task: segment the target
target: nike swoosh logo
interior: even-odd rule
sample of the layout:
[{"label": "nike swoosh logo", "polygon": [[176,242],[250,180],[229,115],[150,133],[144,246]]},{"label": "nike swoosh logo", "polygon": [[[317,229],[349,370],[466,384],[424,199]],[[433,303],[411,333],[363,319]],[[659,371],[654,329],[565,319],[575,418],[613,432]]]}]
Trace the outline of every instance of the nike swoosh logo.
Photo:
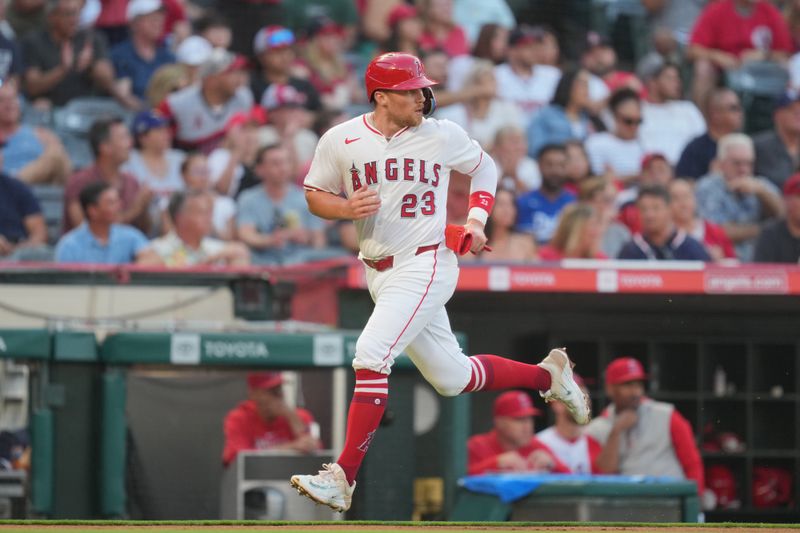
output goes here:
[{"label": "nike swoosh logo", "polygon": [[353,142],[360,140],[360,138],[352,138],[354,139],[345,138],[344,142],[346,143],[344,144],[350,144]]}]

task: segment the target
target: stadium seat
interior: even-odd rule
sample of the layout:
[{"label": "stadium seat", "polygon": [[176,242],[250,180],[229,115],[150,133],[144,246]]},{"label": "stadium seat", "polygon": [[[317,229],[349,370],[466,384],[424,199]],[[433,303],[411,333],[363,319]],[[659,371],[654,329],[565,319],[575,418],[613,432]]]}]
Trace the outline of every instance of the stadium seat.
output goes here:
[{"label": "stadium seat", "polygon": [[774,99],[785,91],[789,83],[789,75],[785,68],[775,63],[769,62],[754,62],[746,64],[740,69],[726,72],[726,85],[739,95],[745,112],[745,133],[752,134],[771,128]]}]

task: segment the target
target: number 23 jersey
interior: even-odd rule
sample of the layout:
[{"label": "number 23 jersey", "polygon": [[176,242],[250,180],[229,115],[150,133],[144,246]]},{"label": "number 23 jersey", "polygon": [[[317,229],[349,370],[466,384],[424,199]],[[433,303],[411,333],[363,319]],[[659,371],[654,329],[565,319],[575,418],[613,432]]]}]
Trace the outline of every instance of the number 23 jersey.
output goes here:
[{"label": "number 23 jersey", "polygon": [[333,127],[322,136],[316,149],[310,169],[304,181],[306,190],[327,192],[348,197],[363,186],[378,191],[381,203],[378,213],[370,217],[355,221],[362,257],[379,258],[413,250],[420,246],[439,243],[444,237],[449,179],[451,169],[468,174],[477,168],[485,156],[482,149],[461,127],[450,121],[424,118],[419,126],[400,130],[388,140],[370,122],[370,118],[365,114]]}]

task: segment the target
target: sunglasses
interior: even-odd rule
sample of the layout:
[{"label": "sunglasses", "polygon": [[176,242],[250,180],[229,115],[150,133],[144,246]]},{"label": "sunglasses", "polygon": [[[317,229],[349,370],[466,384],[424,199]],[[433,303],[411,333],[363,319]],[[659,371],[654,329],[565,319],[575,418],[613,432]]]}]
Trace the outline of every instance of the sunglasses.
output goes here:
[{"label": "sunglasses", "polygon": [[619,120],[626,125],[631,126],[636,126],[641,125],[643,121],[642,118],[620,117],[618,117],[618,121]]}]

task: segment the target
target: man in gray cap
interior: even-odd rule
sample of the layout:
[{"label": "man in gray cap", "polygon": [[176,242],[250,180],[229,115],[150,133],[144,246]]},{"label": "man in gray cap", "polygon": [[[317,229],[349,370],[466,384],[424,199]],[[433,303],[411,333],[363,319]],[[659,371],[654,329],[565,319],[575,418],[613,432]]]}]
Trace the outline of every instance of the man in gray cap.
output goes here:
[{"label": "man in gray cap", "polygon": [[225,134],[225,126],[235,114],[249,111],[253,105],[253,97],[247,83],[247,62],[245,58],[220,48],[213,50],[206,61],[199,68],[200,83],[188,87],[170,95],[159,107],[159,111],[173,122],[175,131],[175,144],[180,148],[187,150],[200,150],[207,153],[214,149],[221,141]]}]

